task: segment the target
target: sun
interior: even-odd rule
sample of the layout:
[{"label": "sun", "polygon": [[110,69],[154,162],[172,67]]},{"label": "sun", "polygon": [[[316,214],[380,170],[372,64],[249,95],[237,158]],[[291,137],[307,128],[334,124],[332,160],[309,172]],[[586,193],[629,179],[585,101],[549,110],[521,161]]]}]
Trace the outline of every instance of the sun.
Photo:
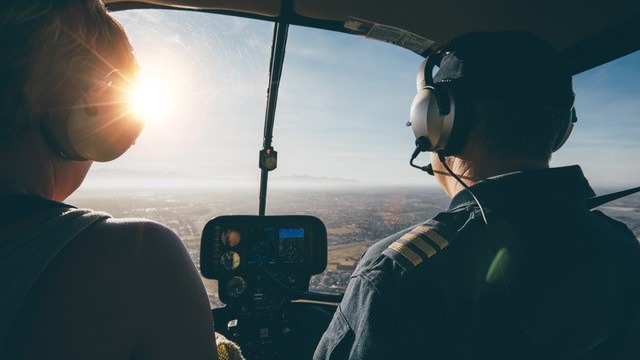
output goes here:
[{"label": "sun", "polygon": [[188,68],[182,54],[169,51],[163,51],[147,56],[137,56],[137,61],[140,69],[135,78],[131,78],[128,84],[127,99],[129,113],[145,122],[145,132],[148,133],[153,129],[164,133],[173,131],[181,123],[175,120],[182,118],[189,109],[188,105],[193,100],[187,95],[193,93],[194,84],[182,69]]},{"label": "sun", "polygon": [[149,76],[149,74],[142,72],[138,76],[132,87],[130,96],[131,110],[135,115],[143,119],[147,124],[166,120],[170,111],[170,107],[172,102],[172,97],[169,91],[169,86],[165,80],[159,76]]}]

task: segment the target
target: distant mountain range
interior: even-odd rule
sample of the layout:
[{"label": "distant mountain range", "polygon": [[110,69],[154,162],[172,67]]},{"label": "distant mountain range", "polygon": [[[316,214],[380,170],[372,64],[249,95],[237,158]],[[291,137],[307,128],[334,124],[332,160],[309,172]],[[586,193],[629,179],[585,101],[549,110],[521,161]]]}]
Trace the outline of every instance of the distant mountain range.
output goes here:
[{"label": "distant mountain range", "polygon": [[[254,177],[244,176],[204,176],[200,174],[186,173],[171,171],[147,171],[127,169],[103,169],[99,168],[91,170],[81,188],[94,189],[127,189],[152,188],[156,189],[167,188],[204,188],[231,187],[235,188],[252,187],[259,185],[259,174],[257,170]],[[269,180],[269,187],[277,188],[304,187],[310,186],[319,187],[331,187],[370,186],[385,185],[345,178],[304,175],[290,175],[280,176],[270,173]]]}]

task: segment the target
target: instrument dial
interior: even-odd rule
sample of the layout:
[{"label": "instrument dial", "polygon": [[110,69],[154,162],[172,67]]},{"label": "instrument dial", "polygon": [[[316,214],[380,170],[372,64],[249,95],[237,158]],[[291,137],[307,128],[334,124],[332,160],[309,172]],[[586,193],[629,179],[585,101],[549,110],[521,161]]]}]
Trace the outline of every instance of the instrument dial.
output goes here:
[{"label": "instrument dial", "polygon": [[241,260],[239,254],[233,251],[229,251],[225,253],[220,257],[220,262],[224,268],[224,269],[228,271],[237,269],[240,265]]},{"label": "instrument dial", "polygon": [[247,287],[247,283],[242,277],[238,276],[234,276],[227,282],[226,287],[227,294],[232,297],[236,298],[242,295],[245,291]]}]

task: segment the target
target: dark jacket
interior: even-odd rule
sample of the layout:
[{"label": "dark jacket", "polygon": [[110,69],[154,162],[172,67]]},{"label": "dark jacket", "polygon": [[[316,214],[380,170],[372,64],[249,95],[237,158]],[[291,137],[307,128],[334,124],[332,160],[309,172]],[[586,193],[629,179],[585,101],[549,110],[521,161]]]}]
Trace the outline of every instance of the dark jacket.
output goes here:
[{"label": "dark jacket", "polygon": [[470,187],[483,206],[487,219],[486,225],[479,208],[468,191],[462,191],[454,197],[448,210],[401,236],[390,237],[372,246],[363,257],[352,276],[344,298],[316,351],[314,359],[609,359],[618,351],[635,319],[640,298],[640,246],[635,236],[625,225],[586,207],[585,200],[594,195],[579,167],[570,167],[512,173],[482,181]]}]

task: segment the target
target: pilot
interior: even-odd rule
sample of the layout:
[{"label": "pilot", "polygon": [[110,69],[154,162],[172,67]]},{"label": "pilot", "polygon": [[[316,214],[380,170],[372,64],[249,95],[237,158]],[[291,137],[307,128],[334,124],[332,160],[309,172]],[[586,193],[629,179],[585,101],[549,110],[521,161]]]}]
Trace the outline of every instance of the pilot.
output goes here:
[{"label": "pilot", "polygon": [[127,111],[126,89],[135,78],[138,70],[130,44],[121,26],[108,13],[100,0],[2,0],[0,7],[0,359],[123,359],[138,358],[161,359],[217,359],[214,331],[208,299],[195,267],[177,235],[161,224],[142,219],[115,219],[104,213],[74,208],[63,201],[80,186],[93,161],[110,161],[128,149],[142,129],[142,122]]},{"label": "pilot", "polygon": [[471,32],[444,45],[425,60],[418,75],[418,93],[412,106],[411,122],[418,144],[411,161],[422,151],[431,151],[432,165],[419,168],[432,173],[445,193],[452,198],[448,209],[411,230],[376,243],[364,254],[350,280],[346,293],[316,350],[314,359],[612,359],[618,356],[639,357],[637,342],[640,295],[640,247],[635,236],[625,225],[587,207],[587,199],[595,195],[578,166],[549,168],[550,156],[565,141],[576,119],[573,103],[572,79],[560,56],[549,44],[528,32]]}]

